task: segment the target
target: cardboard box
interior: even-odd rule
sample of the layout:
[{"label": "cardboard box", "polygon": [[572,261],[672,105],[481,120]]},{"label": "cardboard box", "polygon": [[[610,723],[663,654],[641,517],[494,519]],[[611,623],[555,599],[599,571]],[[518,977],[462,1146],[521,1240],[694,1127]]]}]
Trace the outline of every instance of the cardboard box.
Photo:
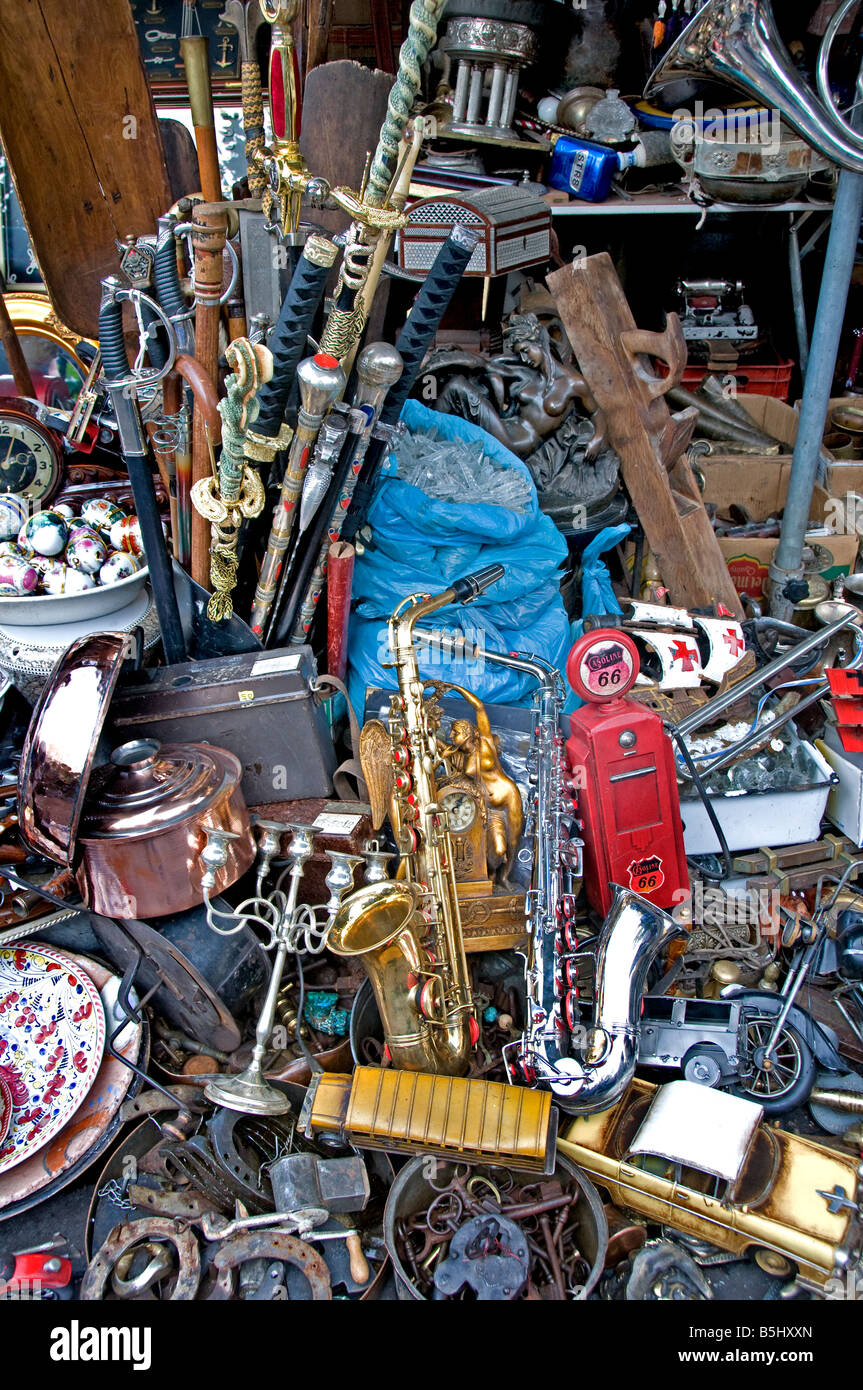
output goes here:
[{"label": "cardboard box", "polygon": [[[756,424],[779,440],[787,451],[777,455],[716,455],[700,461],[706,480],[704,501],[716,503],[720,508],[736,503],[745,506],[755,520],[762,520],[783,510],[787,496],[791,469],[791,455],[796,438],[799,416],[795,409],[773,398],[754,396],[737,398]],[[757,600],[763,599],[770,561],[777,546],[777,538],[737,537],[719,537],[719,545],[738,593],[745,593]],[[830,550],[834,564],[823,572],[827,580],[850,572],[856,560],[858,541],[857,534],[846,534],[845,505],[824,488],[815,487],[809,516],[831,527],[831,534],[814,534],[806,538]]]},{"label": "cardboard box", "polygon": [[[835,460],[826,471],[825,486],[832,495],[845,499],[851,494],[863,499],[863,461],[845,460]],[[859,516],[863,522],[863,504],[855,504],[853,498],[848,504],[849,513]]]},{"label": "cardboard box", "polygon": [[[744,504],[757,521],[776,514],[784,507],[790,479],[790,460],[764,460],[754,469],[750,460],[739,458],[734,460],[716,461],[705,468],[707,484],[704,496],[706,502],[715,502],[721,507],[734,502]],[[777,545],[777,538],[744,537],[718,537],[720,549],[738,593],[745,593],[758,601],[763,598],[770,562]],[[807,539],[826,548],[833,557],[833,565],[822,572],[827,580],[852,571],[856,559],[859,539],[856,534],[826,534],[810,534]],[[845,509],[841,499],[832,498],[823,488],[815,486],[810,514],[813,519],[824,520],[827,525],[842,524]]]}]

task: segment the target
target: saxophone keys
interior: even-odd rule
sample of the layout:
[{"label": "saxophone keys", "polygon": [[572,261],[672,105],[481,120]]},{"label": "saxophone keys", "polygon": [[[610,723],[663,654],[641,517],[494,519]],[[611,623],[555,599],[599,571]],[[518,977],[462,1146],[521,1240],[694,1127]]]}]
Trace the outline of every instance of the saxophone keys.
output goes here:
[{"label": "saxophone keys", "polygon": [[580,1026],[580,1008],[578,1002],[578,998],[577,991],[571,990],[565,994],[563,1001],[563,1009],[566,1026],[570,1033],[575,1032]]}]

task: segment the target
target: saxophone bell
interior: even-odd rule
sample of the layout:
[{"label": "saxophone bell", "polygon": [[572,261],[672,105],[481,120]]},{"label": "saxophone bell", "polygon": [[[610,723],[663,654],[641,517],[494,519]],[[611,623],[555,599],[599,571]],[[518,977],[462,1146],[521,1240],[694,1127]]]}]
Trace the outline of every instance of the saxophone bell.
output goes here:
[{"label": "saxophone bell", "polygon": [[459,1075],[466,1070],[473,1036],[462,1009],[449,1010],[435,961],[423,941],[429,926],[421,908],[423,892],[415,883],[387,881],[368,884],[344,900],[329,929],[328,948],[338,956],[361,959],[370,980],[384,1028],[386,1045],[395,1068]]},{"label": "saxophone bell", "polygon": [[[863,172],[863,144],[859,133],[802,81],[779,33],[769,0],[707,0],[669,49],[649,79],[644,95],[649,97],[665,84],[683,77],[714,78],[731,83],[763,104],[766,109],[774,110],[811,145],[833,163],[858,173]],[[826,62],[836,29],[831,28],[825,36],[818,84],[826,87]],[[845,0],[839,19],[850,10],[850,0]]]},{"label": "saxophone bell", "polygon": [[593,1018],[584,1055],[582,1083],[563,1092],[553,1085],[551,1089],[559,1095],[561,1108],[571,1113],[584,1114],[606,1110],[621,1097],[633,1078],[638,1057],[638,1036],[641,1001],[649,969],[669,941],[683,930],[678,923],[668,914],[633,891],[613,884],[614,897],[597,945]]}]

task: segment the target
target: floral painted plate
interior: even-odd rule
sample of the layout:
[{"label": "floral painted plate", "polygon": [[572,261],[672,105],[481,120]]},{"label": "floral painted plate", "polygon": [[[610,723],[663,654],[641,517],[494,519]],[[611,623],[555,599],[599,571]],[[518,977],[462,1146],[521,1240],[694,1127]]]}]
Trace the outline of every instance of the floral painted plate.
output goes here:
[{"label": "floral painted plate", "polygon": [[13,1101],[11,1089],[7,1081],[0,1075],[0,1146],[5,1140],[11,1125],[13,1110]]},{"label": "floral painted plate", "polygon": [[0,949],[0,1077],[10,1088],[13,1105],[11,1126],[0,1147],[0,1174],[17,1165],[44,1146],[64,1126],[86,1098],[101,1064],[105,1040],[105,1017],[99,991],[87,974],[62,951],[26,943]]}]

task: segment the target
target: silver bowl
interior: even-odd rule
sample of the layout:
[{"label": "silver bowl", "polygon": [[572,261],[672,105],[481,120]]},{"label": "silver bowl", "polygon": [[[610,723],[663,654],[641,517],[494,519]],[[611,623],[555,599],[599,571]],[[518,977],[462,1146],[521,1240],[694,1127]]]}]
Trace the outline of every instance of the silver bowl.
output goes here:
[{"label": "silver bowl", "polygon": [[127,606],[141,591],[148,577],[148,568],[144,567],[132,575],[111,585],[98,585],[81,593],[66,595],[28,595],[0,596],[0,625],[10,625],[42,627],[57,623],[81,621],[111,614]]}]

